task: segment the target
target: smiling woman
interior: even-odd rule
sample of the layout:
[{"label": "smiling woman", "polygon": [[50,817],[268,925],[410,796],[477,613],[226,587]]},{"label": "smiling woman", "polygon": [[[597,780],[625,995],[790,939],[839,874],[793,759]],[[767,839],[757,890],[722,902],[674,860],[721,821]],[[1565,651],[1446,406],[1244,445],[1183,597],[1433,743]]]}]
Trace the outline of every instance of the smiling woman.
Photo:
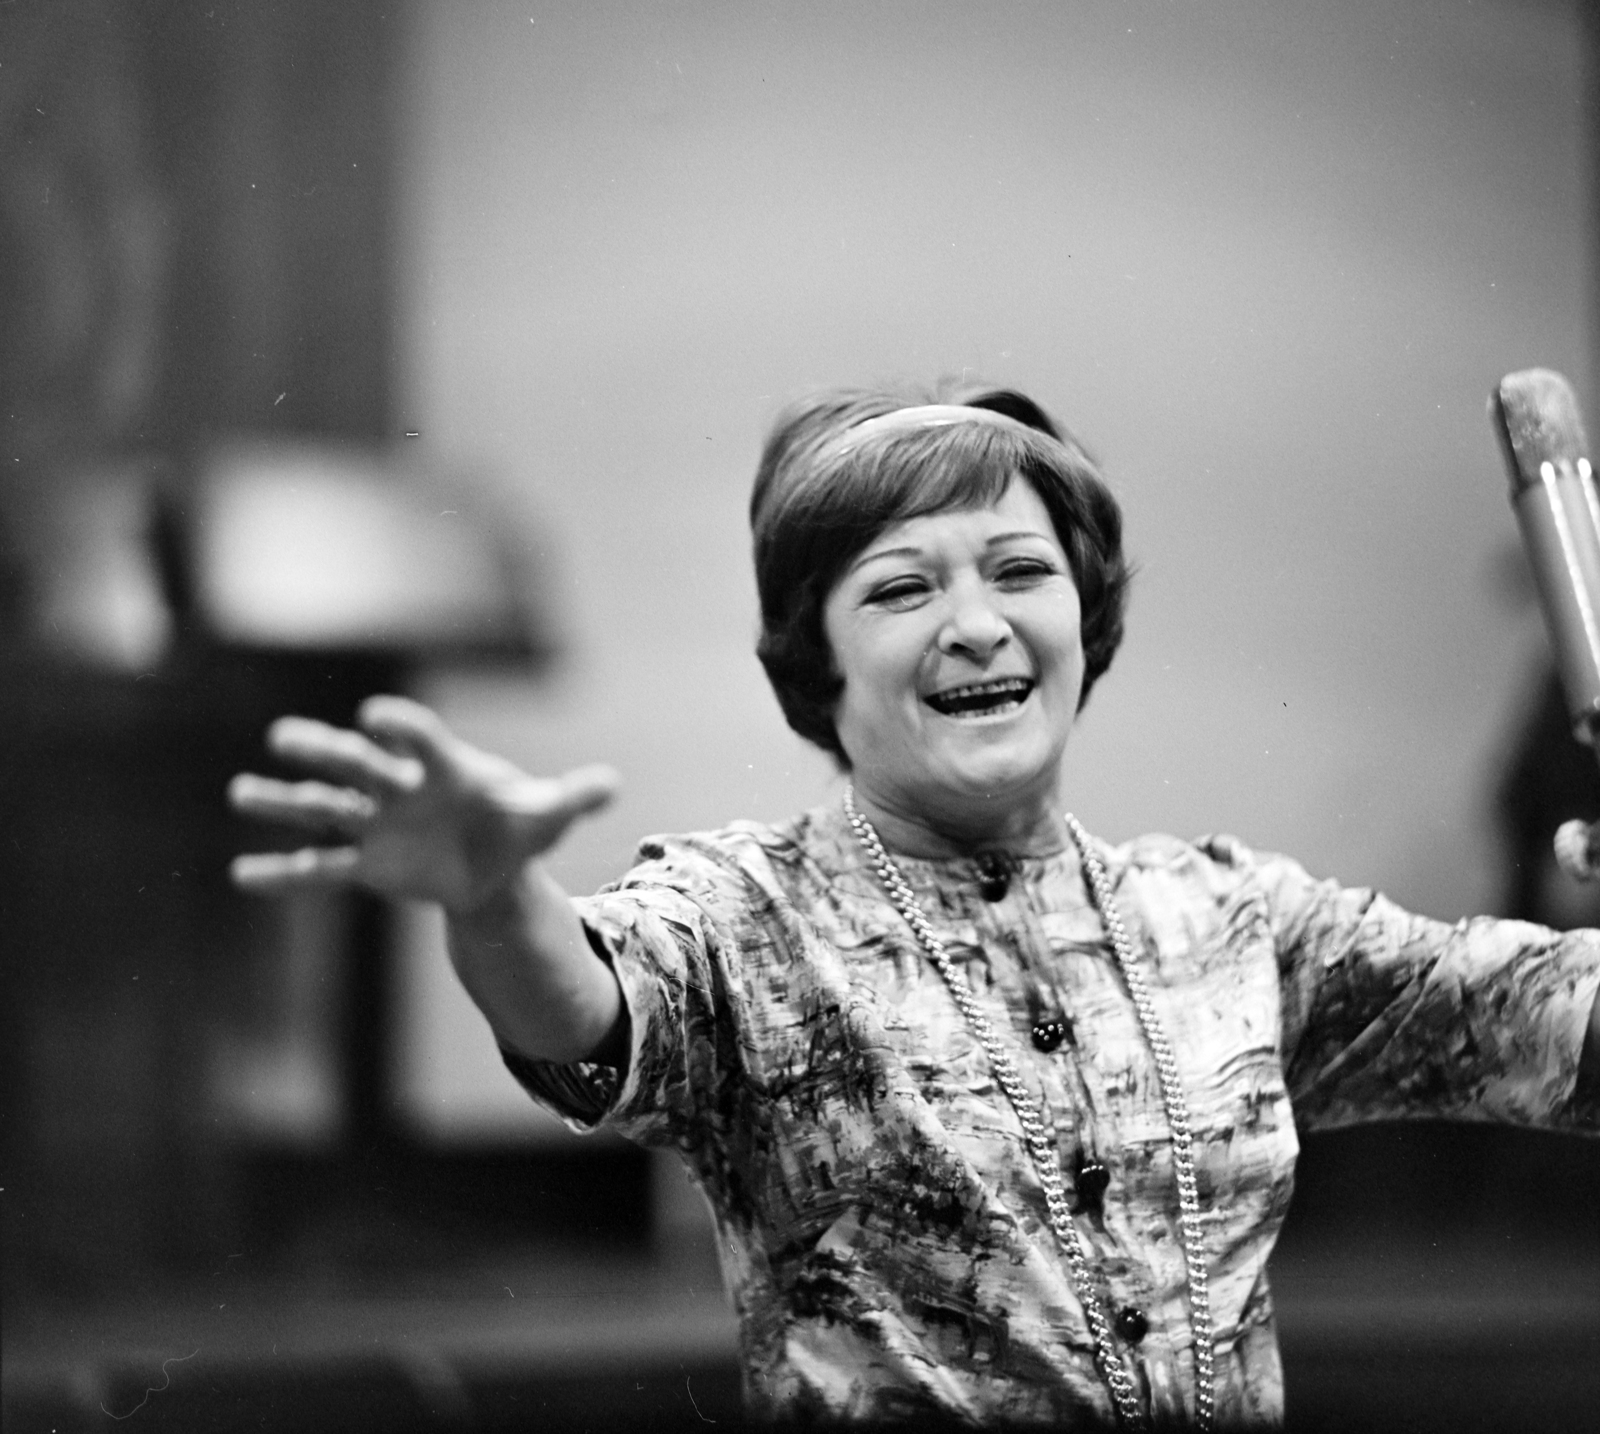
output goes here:
[{"label": "smiling woman", "polygon": [[1117,650],[1127,581],[1117,506],[1081,448],[1020,393],[975,389],[939,402],[860,392],[825,395],[786,413],[767,442],[750,507],[764,628],[758,650],[790,725],[839,760],[843,799],[775,826],[752,823],[642,843],[638,866],[593,898],[568,899],[537,860],[613,787],[601,768],[540,780],[458,740],[431,712],[393,697],[368,701],[356,733],[285,718],[269,741],[313,781],[236,778],[232,798],[245,811],[320,831],[326,844],[237,860],[236,879],[259,892],[341,881],[444,906],[454,967],[489,1021],[511,1071],[578,1131],[605,1127],[681,1153],[712,1207],[741,1338],[749,1412],[762,1419],[1072,1427],[1258,1427],[1282,1420],[1282,1386],[1266,1265],[1292,1193],[1297,1129],[1416,1115],[1594,1130],[1600,937],[1485,919],[1444,926],[1221,836],[1194,844],[1156,835],[1111,848],[1060,811],[1061,761],[1078,711]]},{"label": "smiling woman", "polygon": [[896,523],[931,514],[990,507],[1020,478],[1041,502],[1080,598],[1085,669],[1079,706],[1108,666],[1121,640],[1128,571],[1121,549],[1121,514],[1090,458],[1035,403],[1013,390],[975,388],[957,392],[960,402],[928,404],[879,393],[855,391],[824,395],[796,405],[775,424],[758,468],[750,509],[763,630],[757,649],[790,725],[802,736],[843,759],[834,719],[843,681],[823,627],[823,603],[846,567]]},{"label": "smiling woman", "polygon": [[1021,850],[1050,851],[1062,846],[1057,800],[1062,756],[1083,685],[1083,644],[1078,635],[1078,591],[1044,503],[1026,483],[1012,482],[991,506],[932,514],[893,525],[850,565],[825,602],[821,623],[845,683],[834,713],[834,726],[856,780],[861,805],[900,850],[919,856],[951,856],[978,843],[1010,843]]},{"label": "smiling woman", "polygon": [[900,849],[916,855],[947,856],[985,842],[1044,852],[1062,846],[1056,808],[1061,760],[1084,680],[1078,597],[1064,552],[1038,494],[1014,481],[992,506],[912,518],[889,529],[848,568],[824,604],[824,629],[844,684],[833,719],[864,808]]}]

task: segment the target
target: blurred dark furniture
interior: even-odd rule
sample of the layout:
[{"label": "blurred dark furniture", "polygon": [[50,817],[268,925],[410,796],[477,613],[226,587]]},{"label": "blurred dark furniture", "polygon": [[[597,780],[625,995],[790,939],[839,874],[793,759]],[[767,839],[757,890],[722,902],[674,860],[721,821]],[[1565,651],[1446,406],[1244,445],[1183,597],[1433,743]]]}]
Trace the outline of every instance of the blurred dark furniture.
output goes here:
[{"label": "blurred dark furniture", "polygon": [[[642,1158],[611,1149],[570,1156],[434,1156],[410,1143],[390,1110],[386,916],[370,901],[350,902],[341,954],[328,974],[339,1021],[334,1134],[321,1141],[240,1138],[216,1107],[218,1032],[250,1020],[251,981],[282,956],[282,925],[226,886],[227,857],[266,838],[232,821],[221,796],[232,771],[261,766],[264,725],[287,710],[345,723],[368,692],[406,689],[423,664],[467,659],[530,667],[549,653],[507,570],[494,602],[469,602],[438,626],[416,610],[386,625],[370,606],[329,625],[325,608],[278,623],[258,590],[229,605],[213,580],[221,552],[233,577],[285,494],[333,494],[354,517],[300,564],[280,562],[279,596],[357,563],[367,524],[390,532],[380,488],[401,488],[400,449],[417,450],[412,469],[441,461],[394,413],[393,178],[404,7],[363,0],[150,0],[146,3],[21,1],[3,8],[6,217],[50,215],[52,227],[9,230],[0,352],[10,411],[0,524],[13,540],[0,590],[0,930],[4,931],[3,1053],[7,1293],[84,1294],[197,1268],[245,1248],[297,1249],[327,1225],[334,1246],[382,1245],[364,1233],[410,1219],[451,1228],[458,1245],[477,1221],[613,1228],[642,1240],[647,1197]],[[29,586],[52,578],[25,541],[40,512],[89,514],[112,493],[144,512],[120,537],[131,568],[153,574],[172,627],[166,647],[145,661],[104,662],[28,623]],[[453,524],[454,550],[424,543],[394,560],[388,596],[440,586],[436,570],[472,541]],[[594,1161],[605,1196],[562,1194],[562,1161]],[[83,332],[51,329],[57,310],[88,315]]]}]

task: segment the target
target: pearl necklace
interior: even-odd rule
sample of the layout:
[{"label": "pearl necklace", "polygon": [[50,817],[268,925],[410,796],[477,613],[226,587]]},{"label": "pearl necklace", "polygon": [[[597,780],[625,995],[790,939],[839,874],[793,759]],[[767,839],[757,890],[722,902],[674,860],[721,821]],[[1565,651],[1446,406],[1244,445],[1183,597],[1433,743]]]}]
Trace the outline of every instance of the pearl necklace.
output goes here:
[{"label": "pearl necklace", "polygon": [[[856,808],[852,784],[846,784],[843,801],[846,818],[892,902],[931,959],[988,1058],[993,1073],[1013,1107],[1044,1192],[1050,1224],[1063,1249],[1094,1342],[1096,1363],[1111,1393],[1122,1425],[1137,1431],[1148,1427],[1135,1383],[1114,1342],[1112,1326],[1095,1282],[1088,1249],[1073,1220],[1057,1154],[1038,1100],[1025,1088],[1016,1060],[978,1004],[970,984],[953,963],[900,868],[889,855],[873,826]],[[1195,1363],[1195,1424],[1205,1434],[1212,1429],[1214,1413],[1214,1352],[1206,1260],[1187,1102],[1170,1042],[1154,1008],[1144,976],[1134,960],[1131,942],[1114,901],[1105,868],[1082,825],[1069,813],[1064,821],[1082,858],[1094,898],[1143,1033],[1155,1059],[1166,1117],[1171,1134],[1177,1180],[1182,1241],[1187,1269]]]}]

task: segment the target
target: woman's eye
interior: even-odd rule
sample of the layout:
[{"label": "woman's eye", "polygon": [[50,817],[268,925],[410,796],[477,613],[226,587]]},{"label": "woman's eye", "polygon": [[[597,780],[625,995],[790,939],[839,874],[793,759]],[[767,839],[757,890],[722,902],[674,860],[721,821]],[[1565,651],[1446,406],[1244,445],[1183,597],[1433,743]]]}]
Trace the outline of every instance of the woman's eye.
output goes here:
[{"label": "woman's eye", "polygon": [[1031,559],[1009,562],[999,570],[997,577],[1000,582],[1013,585],[1022,585],[1055,576],[1055,569],[1043,561]]},{"label": "woman's eye", "polygon": [[910,606],[922,597],[928,590],[926,582],[916,578],[905,578],[888,582],[872,590],[867,597],[871,604],[893,608]]}]

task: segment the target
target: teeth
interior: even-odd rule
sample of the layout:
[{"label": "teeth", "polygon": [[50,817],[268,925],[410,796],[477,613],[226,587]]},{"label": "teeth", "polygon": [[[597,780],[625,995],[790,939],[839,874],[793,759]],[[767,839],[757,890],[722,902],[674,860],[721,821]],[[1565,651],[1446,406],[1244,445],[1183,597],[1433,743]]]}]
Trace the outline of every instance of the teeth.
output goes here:
[{"label": "teeth", "polygon": [[962,715],[980,711],[989,712],[1020,704],[1030,693],[1034,684],[1030,679],[1017,678],[965,685],[945,690],[930,696],[925,700],[944,715]]},{"label": "teeth", "polygon": [[945,690],[937,695],[944,698],[962,698],[972,695],[1008,691],[1026,690],[1030,684],[1024,679],[1002,679],[990,682],[974,684]]}]

